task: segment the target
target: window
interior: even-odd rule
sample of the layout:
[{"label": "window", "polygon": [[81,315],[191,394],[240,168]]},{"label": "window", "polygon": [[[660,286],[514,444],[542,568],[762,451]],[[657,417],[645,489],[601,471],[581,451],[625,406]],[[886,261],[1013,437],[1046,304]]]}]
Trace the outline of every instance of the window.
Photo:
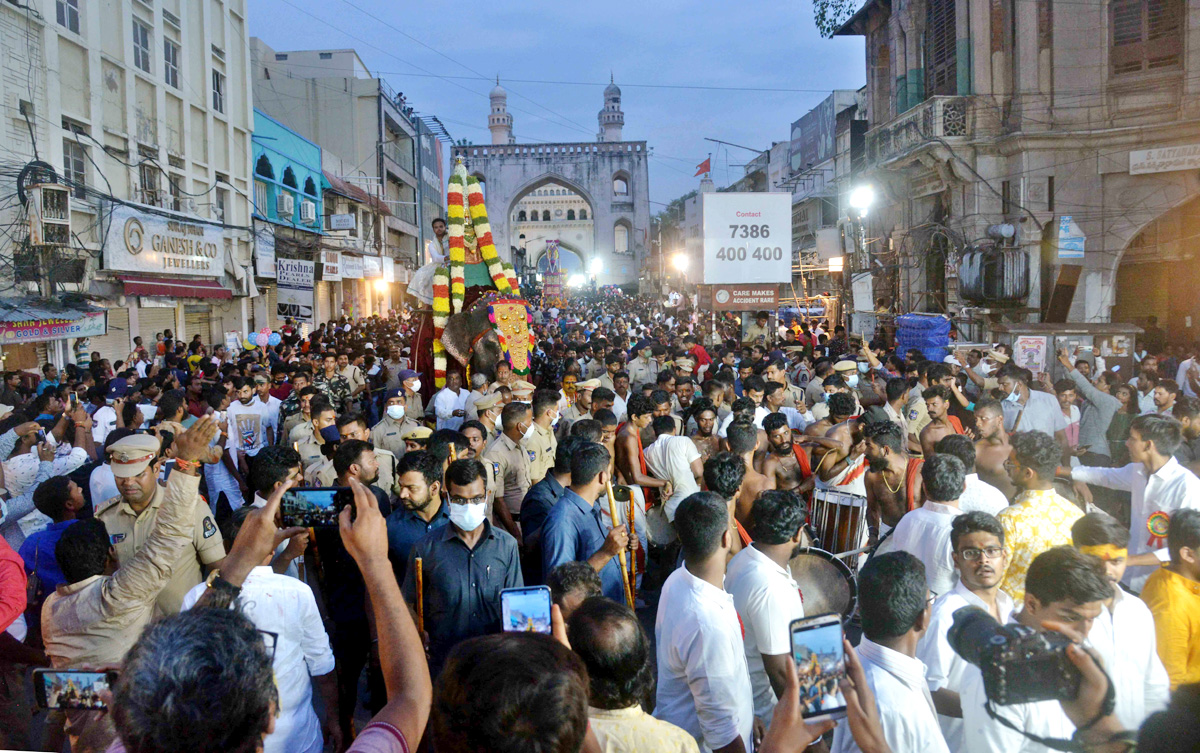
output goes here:
[{"label": "window", "polygon": [[925,96],[942,95],[952,95],[957,93],[956,29],[955,0],[928,0],[926,6],[926,26],[924,39],[925,51]]},{"label": "window", "polygon": [[543,210],[542,215],[542,221],[550,221],[550,218],[551,219],[549,210]]},{"label": "window", "polygon": [[274,173],[273,168],[267,156],[264,154],[257,159],[255,167],[255,174],[274,180]]},{"label": "window", "polygon": [[134,66],[147,73],[151,73],[152,69],[150,49],[150,28],[145,24],[135,18],[132,22],[133,26],[133,48]]},{"label": "window", "polygon": [[326,52],[320,52],[319,55],[319,59],[325,60],[329,60],[333,57],[332,53]]},{"label": "window", "polygon": [[64,138],[63,142],[64,160],[64,177],[69,185],[72,186],[72,195],[78,198],[85,198],[86,158],[84,148],[79,142],[72,138]]},{"label": "window", "polygon": [[275,53],[275,61],[288,61],[288,53]]},{"label": "window", "polygon": [[1001,200],[1002,204],[1001,209],[1001,213],[1006,216],[1011,213],[1012,203],[1011,182],[1006,180],[1001,182]]},{"label": "window", "polygon": [[1111,66],[1114,75],[1179,68],[1182,62],[1184,23],[1181,0],[1111,0]]},{"label": "window", "polygon": [[[226,220],[230,197],[228,189],[222,188],[217,188],[215,192],[215,203],[214,207],[215,213],[215,219],[223,222]],[[256,186],[259,184],[256,181]]]},{"label": "window", "polygon": [[575,210],[571,209],[567,209],[567,220],[571,221],[576,219]]},{"label": "window", "polygon": [[79,0],[56,0],[57,23],[67,29],[77,34],[80,34],[80,23]]},{"label": "window", "polygon": [[297,180],[293,170],[290,166],[285,168],[282,179],[282,183],[287,186],[294,189],[298,188]]},{"label": "window", "polygon": [[1048,176],[1047,181],[1047,212],[1055,212],[1055,180],[1054,176]]},{"label": "window", "polygon": [[267,184],[258,180],[254,180],[254,196],[255,212],[262,216],[267,216],[269,208],[268,191]]},{"label": "window", "polygon": [[614,252],[620,254],[625,254],[629,253],[629,247],[628,228],[623,225],[616,225],[614,232]]},{"label": "window", "polygon": [[164,79],[167,85],[175,88],[179,88],[179,58],[180,46],[168,39],[164,39]]},{"label": "window", "polygon": [[527,220],[527,214],[525,210],[518,211],[517,222],[523,222]]},{"label": "window", "polygon": [[588,219],[587,214],[587,210],[582,208],[579,212],[579,218],[580,220],[584,220]]},{"label": "window", "polygon": [[628,182],[623,178],[615,178],[613,182],[613,194],[623,196],[628,195]]},{"label": "window", "polygon": [[225,113],[225,90],[226,86],[225,75],[217,70],[212,70],[212,106],[214,110],[220,113]]},{"label": "window", "polygon": [[140,161],[138,166],[139,176],[139,183],[142,193],[142,201],[148,204],[157,205],[159,201],[159,169],[156,163],[152,161],[158,159],[156,150],[145,147],[138,147]]},{"label": "window", "polygon": [[168,188],[171,199],[169,208],[175,211],[182,211],[183,206],[182,185],[184,179],[183,176],[173,174],[168,176]]}]

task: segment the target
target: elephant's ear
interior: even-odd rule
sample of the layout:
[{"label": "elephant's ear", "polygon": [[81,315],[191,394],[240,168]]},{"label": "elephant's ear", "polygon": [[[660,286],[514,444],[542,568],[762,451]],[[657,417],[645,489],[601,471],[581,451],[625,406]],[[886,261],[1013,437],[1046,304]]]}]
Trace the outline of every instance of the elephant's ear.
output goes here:
[{"label": "elephant's ear", "polygon": [[487,307],[480,309],[472,310],[450,316],[442,336],[442,342],[446,349],[463,367],[468,363],[472,346],[476,338],[491,328],[491,324],[488,318]]}]

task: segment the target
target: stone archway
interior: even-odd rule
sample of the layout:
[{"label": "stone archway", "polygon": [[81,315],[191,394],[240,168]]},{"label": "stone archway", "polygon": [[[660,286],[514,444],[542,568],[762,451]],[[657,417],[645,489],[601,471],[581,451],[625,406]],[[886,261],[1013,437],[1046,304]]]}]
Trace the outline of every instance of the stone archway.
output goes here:
[{"label": "stone archway", "polygon": [[[511,224],[515,247],[525,249],[527,263],[530,269],[545,272],[540,266],[549,242],[558,242],[565,268],[572,273],[585,273],[591,263],[596,245],[595,209],[588,192],[557,174],[549,173],[529,182],[517,192],[509,203],[507,219]],[[582,212],[586,212],[586,219],[579,219]]]},{"label": "stone archway", "polygon": [[1169,209],[1141,227],[1124,248],[1115,271],[1115,291],[1110,320],[1145,325],[1149,316],[1156,316],[1160,327],[1175,335],[1173,342],[1182,343],[1196,340],[1200,325],[1200,301],[1194,293],[1200,289],[1200,267],[1197,263],[1196,243],[1200,238],[1200,197],[1194,197]]}]

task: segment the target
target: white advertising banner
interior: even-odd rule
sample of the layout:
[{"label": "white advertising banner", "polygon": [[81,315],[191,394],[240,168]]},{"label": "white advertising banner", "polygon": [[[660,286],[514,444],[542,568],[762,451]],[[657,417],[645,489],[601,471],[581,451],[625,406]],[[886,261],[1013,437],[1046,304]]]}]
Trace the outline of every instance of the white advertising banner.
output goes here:
[{"label": "white advertising banner", "polygon": [[382,264],[383,278],[386,283],[395,283],[395,264],[393,259],[389,258],[382,258]]},{"label": "white advertising banner", "polygon": [[338,281],[342,280],[340,259],[342,258],[341,252],[325,250],[322,253],[322,277],[323,281]]},{"label": "white advertising banner", "polygon": [[263,223],[255,222],[255,273],[258,277],[274,279],[276,275],[275,242],[275,232],[273,226]]},{"label": "white advertising banner", "polygon": [[278,294],[277,303],[277,317],[282,318],[290,318],[300,321],[313,322],[313,294],[315,270],[315,262],[306,260],[282,259],[276,261]]},{"label": "white advertising banner", "polygon": [[791,196],[787,193],[702,193],[704,252],[703,283],[708,284],[762,283],[785,283],[792,279]]},{"label": "white advertising banner", "polygon": [[345,254],[341,255],[341,276],[343,280],[348,279],[362,279],[364,276],[363,257]]},{"label": "white advertising banner", "polygon": [[219,226],[199,222],[182,214],[153,214],[133,206],[114,204],[110,215],[111,226],[102,252],[105,270],[158,274],[217,277],[223,273],[223,256],[224,242],[222,230]]},{"label": "white advertising banner", "polygon": [[378,279],[383,277],[382,261],[381,257],[375,256],[362,256],[364,274],[363,276],[368,279]]}]

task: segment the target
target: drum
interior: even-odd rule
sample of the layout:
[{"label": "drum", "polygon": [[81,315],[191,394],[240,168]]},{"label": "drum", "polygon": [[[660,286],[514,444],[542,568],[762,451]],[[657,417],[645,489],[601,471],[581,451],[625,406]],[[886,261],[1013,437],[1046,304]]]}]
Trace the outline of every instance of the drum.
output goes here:
[{"label": "drum", "polygon": [[849,567],[841,560],[824,550],[812,547],[800,548],[789,564],[792,577],[798,584],[806,616],[811,616],[831,612],[839,613],[846,620],[854,613],[857,601],[857,589],[854,577]]},{"label": "drum", "polygon": [[816,489],[813,493],[813,497],[810,509],[809,524],[815,532],[818,546],[834,554],[839,554],[861,548],[866,542],[866,498],[845,492],[827,489]]}]

